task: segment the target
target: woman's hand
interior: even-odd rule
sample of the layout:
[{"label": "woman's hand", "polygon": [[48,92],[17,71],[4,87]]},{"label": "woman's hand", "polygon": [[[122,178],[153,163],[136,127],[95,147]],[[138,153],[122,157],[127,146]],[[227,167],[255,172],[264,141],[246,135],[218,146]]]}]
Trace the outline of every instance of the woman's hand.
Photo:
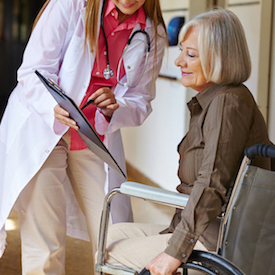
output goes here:
[{"label": "woman's hand", "polygon": [[151,275],[177,275],[181,273],[177,272],[176,272],[178,267],[180,266],[182,262],[175,258],[169,255],[164,252],[162,252],[147,264],[145,268],[148,270],[150,270]]},{"label": "woman's hand", "polygon": [[54,115],[57,120],[58,121],[63,124],[64,124],[76,130],[79,130],[79,128],[74,120],[69,117],[69,113],[58,104],[58,105],[55,106],[54,111]]},{"label": "woman's hand", "polygon": [[97,107],[100,108],[105,117],[109,118],[109,120],[112,116],[115,110],[119,108],[119,104],[117,103],[114,95],[109,87],[103,87],[94,92],[89,98],[88,101],[93,100],[93,104]]}]

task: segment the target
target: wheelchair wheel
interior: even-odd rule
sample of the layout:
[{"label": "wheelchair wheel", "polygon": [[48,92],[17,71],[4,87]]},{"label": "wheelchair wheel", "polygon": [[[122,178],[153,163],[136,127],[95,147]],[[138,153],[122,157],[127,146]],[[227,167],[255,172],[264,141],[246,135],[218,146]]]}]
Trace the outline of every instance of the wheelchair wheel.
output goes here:
[{"label": "wheelchair wheel", "polygon": [[194,250],[188,260],[187,263],[180,265],[183,269],[183,274],[186,275],[188,274],[188,270],[193,270],[202,271],[197,273],[199,274],[222,275],[243,275],[245,274],[241,271],[233,264],[224,258],[218,255],[211,253],[203,251]]}]

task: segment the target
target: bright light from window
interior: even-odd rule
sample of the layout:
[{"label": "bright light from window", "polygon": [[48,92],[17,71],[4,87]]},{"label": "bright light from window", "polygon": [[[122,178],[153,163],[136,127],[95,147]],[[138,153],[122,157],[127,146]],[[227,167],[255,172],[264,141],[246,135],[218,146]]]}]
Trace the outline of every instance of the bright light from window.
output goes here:
[{"label": "bright light from window", "polygon": [[7,231],[15,230],[17,227],[16,228],[16,223],[11,219],[7,219],[5,225],[6,232]]}]

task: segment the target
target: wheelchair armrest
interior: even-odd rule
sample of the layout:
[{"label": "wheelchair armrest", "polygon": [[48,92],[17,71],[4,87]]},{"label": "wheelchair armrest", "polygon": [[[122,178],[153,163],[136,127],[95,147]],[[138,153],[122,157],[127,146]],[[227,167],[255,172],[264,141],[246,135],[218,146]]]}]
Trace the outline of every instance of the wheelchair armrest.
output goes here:
[{"label": "wheelchair armrest", "polygon": [[139,183],[127,181],[127,182],[122,183],[120,187],[120,193],[126,195],[144,199],[163,204],[176,207],[179,208],[184,208],[186,205],[189,198],[189,195],[179,193],[155,187],[149,186]]}]

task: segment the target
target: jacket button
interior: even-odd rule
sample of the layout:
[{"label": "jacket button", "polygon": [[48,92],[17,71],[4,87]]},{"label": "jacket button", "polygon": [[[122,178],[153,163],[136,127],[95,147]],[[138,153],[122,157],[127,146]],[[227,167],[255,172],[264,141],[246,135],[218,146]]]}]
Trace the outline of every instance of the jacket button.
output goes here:
[{"label": "jacket button", "polygon": [[182,253],[182,257],[185,258],[186,256],[186,254],[184,253]]},{"label": "jacket button", "polygon": [[194,239],[192,239],[194,238],[190,239],[190,243],[194,243]]}]

